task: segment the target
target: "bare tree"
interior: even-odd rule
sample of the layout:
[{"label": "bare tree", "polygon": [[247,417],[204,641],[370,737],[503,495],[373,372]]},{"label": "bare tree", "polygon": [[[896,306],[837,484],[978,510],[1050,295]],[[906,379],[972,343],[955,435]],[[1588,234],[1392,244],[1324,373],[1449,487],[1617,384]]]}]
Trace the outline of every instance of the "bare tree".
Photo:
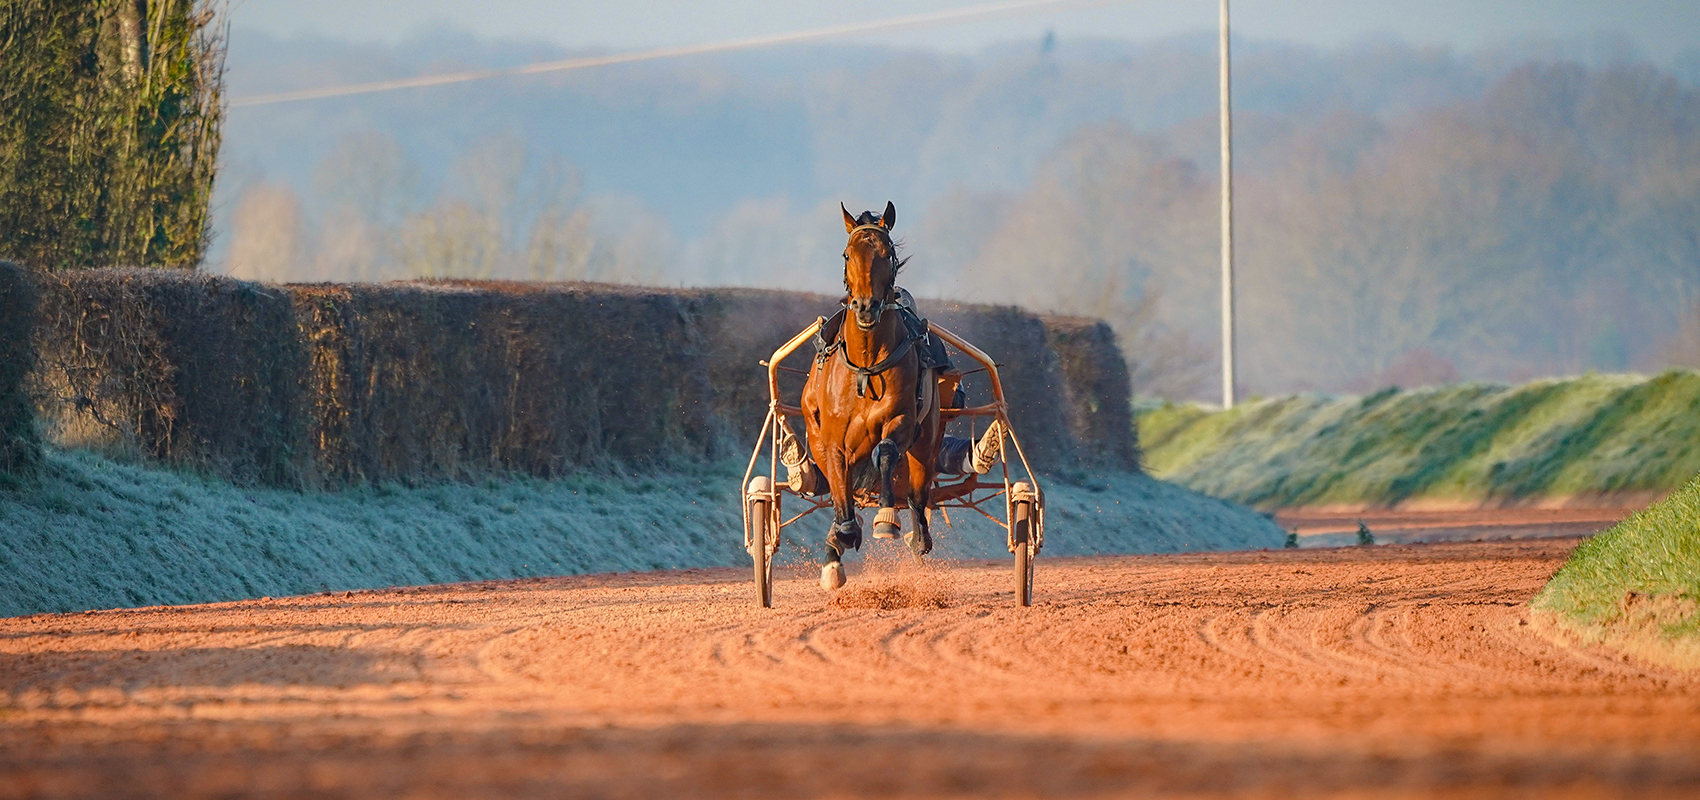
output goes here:
[{"label": "bare tree", "polygon": [[287,185],[262,182],[248,186],[239,200],[232,219],[231,242],[228,258],[228,273],[244,279],[282,282],[301,279],[303,254],[301,201]]},{"label": "bare tree", "polygon": [[1204,308],[1213,289],[1211,185],[1187,162],[1168,153],[1161,143],[1118,126],[1087,129],[1052,154],[1041,167],[1030,190],[1014,202],[971,264],[963,269],[965,295],[992,302],[1015,301],[1032,308],[1105,318],[1120,337],[1138,393],[1187,398],[1201,390],[1215,358],[1188,333],[1194,318],[1163,299],[1176,290],[1187,304]]}]

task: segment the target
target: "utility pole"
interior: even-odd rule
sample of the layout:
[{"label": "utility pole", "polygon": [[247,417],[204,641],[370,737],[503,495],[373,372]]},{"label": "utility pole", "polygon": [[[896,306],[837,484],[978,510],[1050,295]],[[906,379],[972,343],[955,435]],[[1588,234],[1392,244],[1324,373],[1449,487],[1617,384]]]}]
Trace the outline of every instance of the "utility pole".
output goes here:
[{"label": "utility pole", "polygon": [[1221,245],[1223,408],[1232,408],[1235,401],[1235,375],[1233,261],[1231,121],[1229,24],[1229,0],[1220,0],[1219,77],[1221,153]]}]

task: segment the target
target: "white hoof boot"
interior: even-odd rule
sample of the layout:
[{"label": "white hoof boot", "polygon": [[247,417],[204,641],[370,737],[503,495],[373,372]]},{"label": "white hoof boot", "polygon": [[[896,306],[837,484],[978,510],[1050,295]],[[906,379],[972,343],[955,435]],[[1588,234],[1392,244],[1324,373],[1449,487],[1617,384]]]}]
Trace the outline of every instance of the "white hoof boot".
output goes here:
[{"label": "white hoof boot", "polygon": [[898,511],[894,508],[881,508],[877,513],[873,526],[873,538],[878,539],[896,539],[901,533],[901,519]]},{"label": "white hoof boot", "polygon": [[834,591],[842,587],[846,581],[841,563],[836,561],[823,566],[821,574],[821,585],[824,590]]}]

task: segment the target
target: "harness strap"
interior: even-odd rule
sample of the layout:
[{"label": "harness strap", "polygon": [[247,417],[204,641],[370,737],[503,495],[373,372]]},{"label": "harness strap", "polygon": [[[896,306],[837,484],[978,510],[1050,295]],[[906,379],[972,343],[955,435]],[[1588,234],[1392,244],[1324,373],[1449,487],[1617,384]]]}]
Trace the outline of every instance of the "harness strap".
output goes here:
[{"label": "harness strap", "polygon": [[868,367],[860,366],[851,361],[847,349],[843,345],[843,340],[839,339],[835,344],[846,366],[856,374],[855,384],[858,397],[865,397],[871,377],[891,368],[912,349],[916,338],[906,330],[905,338],[891,353],[877,363]]}]

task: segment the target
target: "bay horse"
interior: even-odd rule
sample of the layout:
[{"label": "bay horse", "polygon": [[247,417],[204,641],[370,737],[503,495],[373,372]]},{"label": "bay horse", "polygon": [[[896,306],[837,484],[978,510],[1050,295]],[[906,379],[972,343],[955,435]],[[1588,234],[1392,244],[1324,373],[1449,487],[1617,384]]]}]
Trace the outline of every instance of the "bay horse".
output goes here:
[{"label": "bay horse", "polygon": [[936,381],[924,372],[917,332],[900,315],[896,276],[904,263],[890,234],[896,220],[896,208],[889,202],[879,218],[866,211],[855,218],[840,204],[848,237],[844,253],[845,311],[837,335],[817,354],[800,398],[810,453],[829,486],[835,514],[826,539],[827,552],[820,583],[830,591],[845,584],[841,558],[845,550],[861,547],[861,527],[857,515],[857,492],[877,492],[879,509],[873,526],[876,537],[891,538],[898,534],[897,501],[907,503],[915,529],[903,538],[917,558],[930,552],[932,545],[926,513],[942,435]]}]

